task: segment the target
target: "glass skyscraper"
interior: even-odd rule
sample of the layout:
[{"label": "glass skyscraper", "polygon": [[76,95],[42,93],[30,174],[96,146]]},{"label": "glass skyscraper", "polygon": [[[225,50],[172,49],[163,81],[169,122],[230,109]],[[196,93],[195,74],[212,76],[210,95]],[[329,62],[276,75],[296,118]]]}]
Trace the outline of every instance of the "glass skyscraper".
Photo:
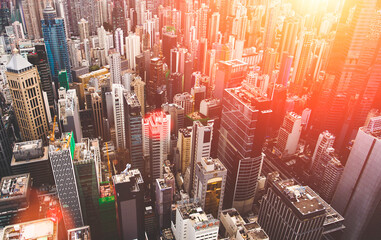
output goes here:
[{"label": "glass skyscraper", "polygon": [[56,89],[58,89],[58,75],[61,70],[66,70],[69,82],[72,82],[71,69],[68,48],[66,38],[64,18],[58,18],[55,9],[49,5],[43,10],[43,15],[44,19],[41,20],[43,35],[45,43],[48,60],[52,77],[56,85]]}]

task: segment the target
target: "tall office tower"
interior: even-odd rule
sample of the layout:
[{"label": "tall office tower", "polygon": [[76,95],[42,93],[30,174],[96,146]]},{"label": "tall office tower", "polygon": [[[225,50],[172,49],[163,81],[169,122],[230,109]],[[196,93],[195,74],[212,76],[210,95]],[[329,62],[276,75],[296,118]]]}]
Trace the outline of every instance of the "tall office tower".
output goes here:
[{"label": "tall office tower", "polygon": [[81,142],[76,144],[75,147],[73,159],[74,169],[77,182],[79,195],[83,215],[84,225],[91,225],[91,232],[95,239],[100,233],[99,210],[99,185],[102,180],[100,148],[98,139],[93,139],[83,138]]},{"label": "tall office tower", "polygon": [[274,48],[269,48],[264,51],[264,53],[262,66],[263,68],[263,74],[267,74],[267,75],[271,76],[273,70],[274,70],[276,63],[277,53]]},{"label": "tall office tower", "polygon": [[62,18],[58,18],[55,10],[49,4],[44,10],[43,15],[45,19],[41,20],[43,36],[47,53],[48,59],[49,64],[52,77],[56,86],[58,86],[58,73],[62,70],[66,70],[68,75],[69,82],[72,82],[71,69],[68,47],[65,30],[64,19]]},{"label": "tall office tower", "polygon": [[200,113],[204,115],[209,119],[214,121],[214,129],[216,129],[213,133],[213,135],[211,153],[210,153],[213,158],[217,157],[218,145],[219,136],[219,132],[221,120],[221,114],[222,108],[221,101],[222,100],[218,99],[213,98],[215,99],[205,99],[201,101],[200,106]]},{"label": "tall office tower", "polygon": [[309,63],[310,56],[311,54],[311,50],[312,40],[314,35],[313,32],[308,32],[304,34],[300,55],[296,55],[294,66],[295,72],[292,77],[293,91],[298,94],[300,94],[304,93],[303,89],[305,86],[305,80]]},{"label": "tall office tower", "polygon": [[302,129],[302,127],[301,123],[302,119],[301,116],[300,116],[293,112],[290,112],[285,116],[282,127],[280,128],[278,136],[277,143],[274,149],[276,155],[280,156],[281,157],[288,156],[292,155],[296,153],[301,133]]},{"label": "tall office tower", "polygon": [[217,65],[215,83],[215,88],[214,93],[215,97],[220,99],[223,97],[224,89],[229,88],[238,87],[246,76],[248,67],[248,64],[242,61],[238,60],[231,60],[229,61],[220,61]]},{"label": "tall office tower", "polygon": [[173,32],[164,32],[162,35],[162,49],[163,53],[164,61],[169,67],[170,65],[170,61],[171,57],[170,52],[171,54],[171,49],[175,48],[177,45],[177,35]]},{"label": "tall office tower", "polygon": [[97,136],[103,138],[101,139],[105,139],[104,125],[103,121],[104,115],[103,103],[102,98],[98,93],[91,93],[91,100],[93,113],[94,121],[94,126],[96,130],[96,134]]},{"label": "tall office tower", "polygon": [[[31,141],[14,143],[13,151],[13,155],[11,164],[12,174],[22,174],[29,173],[31,178],[33,179],[33,187],[39,187],[44,184],[47,185],[53,185],[54,181],[49,159],[48,154],[48,146],[44,146],[42,140],[40,139]],[[2,167],[1,170],[6,169]]]},{"label": "tall office tower", "polygon": [[287,52],[283,52],[281,56],[281,62],[278,79],[277,79],[276,83],[281,84],[286,88],[290,77],[291,68],[293,60],[293,56],[289,55]]},{"label": "tall office tower", "polygon": [[120,54],[120,55],[124,56],[124,43],[123,30],[121,28],[117,28],[114,32],[115,36],[115,48]]},{"label": "tall office tower", "polygon": [[174,218],[176,222],[172,221],[171,228],[175,236],[175,240],[191,240],[195,239],[199,240],[203,239],[218,240],[219,220],[215,219],[211,214],[206,214],[202,209],[198,203],[190,202],[185,200],[178,203],[176,210],[176,217]]},{"label": "tall office tower", "polygon": [[22,8],[24,16],[25,25],[27,32],[28,38],[31,39],[40,39],[42,35],[41,32],[41,27],[40,16],[39,14],[37,4],[38,6],[39,2],[34,0],[23,0],[22,3]]},{"label": "tall office tower", "polygon": [[146,89],[147,95],[147,104],[151,106],[155,105],[157,107],[161,107],[156,105],[157,104],[156,100],[157,94],[157,89],[162,85],[164,80],[163,65],[163,61],[159,58],[153,58],[151,59],[150,68],[150,78],[146,80],[147,87],[147,91]]},{"label": "tall office tower", "polygon": [[76,90],[72,89],[67,91],[62,87],[57,91],[59,92],[58,109],[58,118],[62,125],[62,132],[73,132],[75,141],[80,142],[82,138],[82,131],[79,113],[79,109],[78,98],[76,94]]},{"label": "tall office tower", "polygon": [[295,17],[288,17],[284,20],[283,25],[281,36],[280,44],[278,48],[278,52],[279,56],[278,62],[282,63],[285,60],[282,58],[286,57],[282,54],[286,51],[289,55],[294,56],[295,48],[297,37],[297,35],[300,30],[300,21],[298,17],[294,16]]},{"label": "tall office tower", "polygon": [[228,171],[225,191],[224,204],[224,208],[228,208],[233,207],[243,214],[251,210],[257,187],[257,180],[259,176],[263,161],[262,155],[262,148],[266,134],[266,126],[272,111],[269,109],[270,105],[270,101],[257,92],[251,87],[244,85],[242,87],[226,89],[222,101],[222,113],[219,142],[217,156]]},{"label": "tall office tower", "polygon": [[184,120],[185,116],[184,113],[184,109],[180,106],[176,104],[171,104],[165,103],[167,104],[162,104],[162,109],[168,116],[168,113],[171,117],[171,134],[173,134],[177,135],[179,129],[184,127]]},{"label": "tall office tower", "polygon": [[11,170],[10,165],[12,157],[11,143],[8,137],[7,131],[0,116],[0,178],[7,176],[11,174]]},{"label": "tall office tower", "polygon": [[208,37],[210,44],[216,42],[217,42],[218,33],[219,31],[220,15],[218,12],[214,12],[211,16],[209,23],[209,28]]},{"label": "tall office tower", "polygon": [[291,179],[287,180],[279,180],[272,183],[268,190],[266,195],[262,198],[262,202],[259,210],[258,221],[259,223],[271,239],[283,239],[287,236],[291,239],[306,239],[317,240],[322,238],[323,226],[326,216],[326,210],[322,203],[317,198],[310,196],[306,190],[307,187],[301,186],[294,183],[294,180]]},{"label": "tall office tower", "polygon": [[117,0],[113,2],[112,17],[112,23],[113,29],[114,31],[119,28],[123,31],[127,33],[127,24],[126,20],[127,16],[126,17],[124,7],[125,1],[121,0]]},{"label": "tall office tower", "polygon": [[185,70],[185,61],[188,53],[188,49],[184,48],[179,48],[175,47],[177,48],[172,48],[170,51],[170,65],[169,65],[171,73],[180,73],[184,74]]},{"label": "tall office tower", "polygon": [[208,6],[203,3],[202,3],[201,7],[196,11],[197,17],[197,39],[205,38],[207,37],[208,25],[208,13],[209,9]]},{"label": "tall office tower", "polygon": [[6,76],[12,96],[13,106],[22,138],[25,141],[41,139],[45,142],[48,131],[48,126],[40,83],[40,78],[36,67],[35,67],[20,55],[17,50],[14,50],[13,56],[6,67],[7,71]]},{"label": "tall office tower", "polygon": [[191,161],[191,147],[192,127],[188,127],[186,128],[180,128],[178,131],[178,135],[177,148],[179,152],[179,161],[177,168],[182,174],[184,176],[187,169],[190,165]]},{"label": "tall office tower", "polygon": [[131,84],[131,87],[133,87],[133,90],[137,97],[140,105],[141,107],[141,115],[144,116],[145,116],[145,87],[146,83],[143,81],[142,81],[141,77],[137,76]]},{"label": "tall office tower", "polygon": [[175,95],[173,99],[173,103],[176,104],[184,109],[184,114],[187,115],[195,111],[194,110],[193,106],[194,104],[193,98],[191,94],[187,92],[183,92],[185,93],[180,93]]},{"label": "tall office tower", "polygon": [[42,91],[46,92],[48,99],[48,103],[51,108],[52,109],[54,105],[54,99],[52,83],[51,75],[49,67],[47,60],[47,56],[44,44],[38,44],[36,43],[34,47],[37,54],[28,54],[28,61],[37,67],[39,74],[41,82]]},{"label": "tall office tower", "polygon": [[159,218],[159,223],[160,229],[167,228],[171,227],[170,226],[171,216],[173,195],[173,191],[174,191],[171,186],[166,183],[164,179],[156,179],[156,192],[155,190],[156,197],[155,201],[156,207],[156,211]]},{"label": "tall office tower", "polygon": [[124,95],[125,124],[126,124],[125,128],[126,132],[126,148],[128,148],[129,158],[131,162],[132,168],[137,169],[143,174],[145,173],[144,168],[143,149],[142,140],[143,142],[142,123],[141,107],[136,95],[130,92],[125,92]]},{"label": "tall office tower", "polygon": [[122,85],[118,84],[113,84],[112,87],[112,99],[113,109],[114,123],[116,135],[116,147],[119,149],[125,149],[126,147],[126,136],[125,125],[124,94],[124,89]]},{"label": "tall office tower", "polygon": [[144,190],[143,186],[144,182],[140,172],[138,169],[133,169],[131,170],[126,170],[122,173],[118,175],[113,175],[113,184],[114,186],[117,215],[117,221],[120,239],[126,240],[135,239],[145,239],[144,222]]},{"label": "tall office tower", "polygon": [[142,120],[143,130],[143,144],[144,156],[150,156],[151,172],[151,176],[154,183],[156,178],[163,178],[163,169],[164,161],[167,160],[167,156],[170,151],[170,135],[171,117],[163,112],[161,111],[151,113],[146,117]]},{"label": "tall office tower", "polygon": [[111,82],[114,84],[121,84],[121,56],[119,52],[115,52],[111,54],[110,53],[109,58],[110,70]]},{"label": "tall office tower", "polygon": [[380,185],[375,183],[379,182],[381,176],[377,173],[380,165],[381,144],[380,135],[381,117],[375,117],[370,119],[368,125],[360,128],[349,156],[342,176],[332,201],[332,205],[340,213],[344,216],[346,228],[344,232],[343,239],[377,239],[380,233],[379,223],[381,210],[380,189]]},{"label": "tall office tower", "polygon": [[198,162],[196,167],[195,188],[195,194],[194,198],[199,200],[202,207],[207,214],[212,214],[217,219],[222,209],[225,186],[226,182],[226,178],[227,170],[223,165],[218,159],[208,158],[203,157],[200,162]]},{"label": "tall office tower", "polygon": [[321,95],[319,104],[322,108],[323,116],[318,116],[320,130],[329,130],[337,137],[335,145],[339,151],[343,150],[346,146],[348,142],[354,138],[359,127],[363,125],[367,115],[376,99],[377,90],[380,85],[379,71],[381,60],[380,48],[378,47],[380,39],[378,26],[379,14],[377,11],[379,2],[375,0],[363,0],[359,1],[345,1],[330,55],[327,68],[328,77],[326,83],[333,81],[333,85],[327,85],[328,89],[327,93],[328,97]]},{"label": "tall office tower", "polygon": [[190,180],[190,189],[187,190],[189,194],[193,191],[194,193],[196,185],[196,180],[195,182],[197,164],[201,161],[203,157],[205,158],[210,157],[211,148],[211,144],[213,137],[213,128],[214,122],[211,120],[204,123],[199,122],[201,121],[194,121],[192,126],[191,149],[191,154],[190,171],[191,175]]},{"label": "tall office tower", "polygon": [[335,157],[331,157],[330,159],[325,166],[324,170],[321,176],[319,176],[317,180],[319,183],[319,187],[318,191],[320,196],[325,200],[328,202],[331,202],[338,185],[344,170],[344,167],[339,160]]},{"label": "tall office tower", "polygon": [[279,7],[274,5],[274,3],[271,7],[269,3],[268,6],[266,8],[266,13],[265,30],[263,40],[263,50],[267,50],[267,49],[272,47],[273,41],[275,37],[275,33],[278,15]]},{"label": "tall office tower", "polygon": [[[332,149],[335,140],[335,136],[333,136],[329,131],[325,131],[320,134],[317,142],[315,148],[312,158],[311,163],[311,168],[317,168],[317,163],[319,163],[321,158],[329,151],[331,151],[328,149]],[[319,175],[323,173],[319,171],[316,172],[319,172]]]},{"label": "tall office tower", "polygon": [[128,36],[126,38],[125,36],[126,52],[126,58],[129,62],[129,68],[135,70],[136,68],[136,55],[137,57],[140,53],[141,55],[140,42],[140,36],[130,32]]},{"label": "tall office tower", "polygon": [[81,42],[84,42],[84,39],[90,39],[89,27],[89,23],[86,19],[82,18],[78,23],[79,34]]},{"label": "tall office tower", "polygon": [[52,138],[49,145],[49,156],[57,191],[61,206],[61,208],[66,229],[70,229],[83,226],[83,219],[79,196],[77,180],[76,180],[73,162],[72,160],[74,155],[75,143],[73,133],[64,133],[61,139],[56,139]]},{"label": "tall office tower", "polygon": [[170,103],[172,102],[175,95],[179,93],[184,92],[182,90],[183,74],[178,72],[173,72],[175,73],[171,73],[168,80],[167,81],[167,98]]},{"label": "tall office tower", "polygon": [[205,99],[206,97],[206,86],[200,84],[196,82],[195,86],[191,88],[191,94],[194,100],[194,111],[199,111],[200,109],[200,107],[201,101]]}]

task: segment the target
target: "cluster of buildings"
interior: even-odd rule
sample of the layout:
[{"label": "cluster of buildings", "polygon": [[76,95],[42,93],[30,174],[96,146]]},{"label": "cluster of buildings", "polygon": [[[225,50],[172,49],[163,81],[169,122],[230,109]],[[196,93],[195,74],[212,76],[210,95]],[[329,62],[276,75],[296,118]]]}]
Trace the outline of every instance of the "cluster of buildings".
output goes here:
[{"label": "cluster of buildings", "polygon": [[379,171],[380,167],[381,95],[380,64],[381,18],[378,0],[309,1],[297,0],[240,1],[236,0],[195,1],[191,0],[5,0],[0,5],[0,239],[101,239],[178,239],[190,240],[223,239],[249,240],[284,239],[376,239],[381,233],[379,227],[381,208]]}]

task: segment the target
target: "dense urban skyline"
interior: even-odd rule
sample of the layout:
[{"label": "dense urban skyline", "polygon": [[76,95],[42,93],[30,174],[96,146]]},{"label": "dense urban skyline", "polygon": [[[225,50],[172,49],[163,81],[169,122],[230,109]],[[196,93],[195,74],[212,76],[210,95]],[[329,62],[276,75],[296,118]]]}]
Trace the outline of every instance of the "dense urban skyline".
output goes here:
[{"label": "dense urban skyline", "polygon": [[172,240],[216,239],[257,240],[325,240],[377,240],[381,234],[381,0],[0,0],[0,239],[105,240]]}]

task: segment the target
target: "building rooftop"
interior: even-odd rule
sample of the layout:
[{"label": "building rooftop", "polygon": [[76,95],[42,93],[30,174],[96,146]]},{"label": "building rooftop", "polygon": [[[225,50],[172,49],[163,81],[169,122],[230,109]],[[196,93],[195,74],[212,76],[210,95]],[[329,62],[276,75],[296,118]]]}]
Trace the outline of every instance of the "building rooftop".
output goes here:
[{"label": "building rooftop", "polygon": [[28,60],[20,55],[18,50],[16,48],[14,51],[13,49],[13,54],[11,58],[6,67],[7,71],[12,72],[19,73],[31,69],[33,66]]},{"label": "building rooftop", "polygon": [[122,172],[121,174],[115,175],[111,178],[113,179],[114,185],[124,183],[131,182],[132,178],[136,180],[133,191],[140,191],[139,184],[143,184],[144,182],[140,172],[138,169],[133,169],[131,170]]},{"label": "building rooftop", "polygon": [[23,174],[11,176],[4,177],[1,179],[0,186],[1,191],[0,194],[0,202],[7,201],[13,201],[16,199],[25,198],[28,192],[30,177],[29,173],[25,174]]},{"label": "building rooftop", "polygon": [[256,104],[257,103],[268,102],[269,100],[268,98],[264,96],[258,91],[257,91],[253,88],[249,88],[248,86],[244,85],[240,87],[225,89],[225,91],[229,93],[235,98],[249,109],[252,111],[256,111],[258,110]]},{"label": "building rooftop", "polygon": [[207,157],[203,157],[200,162],[197,163],[201,170],[205,173],[213,173],[218,172],[227,171],[225,167],[220,161],[220,160],[216,158],[214,159],[210,157],[206,158]]},{"label": "building rooftop", "polygon": [[90,227],[91,226],[84,226],[77,228],[68,230],[68,239],[71,240],[91,240]]},{"label": "building rooftop", "polygon": [[204,212],[199,204],[194,202],[179,202],[177,208],[181,215],[183,220],[189,219],[190,220],[192,225],[195,229],[196,231],[201,230],[212,227],[219,226],[219,221],[213,218],[212,214],[207,214]]},{"label": "building rooftop", "polygon": [[167,185],[164,179],[156,179],[157,185],[158,186],[160,190],[164,190],[169,189],[172,187],[168,185]]},{"label": "building rooftop", "polygon": [[5,240],[58,240],[58,224],[51,219],[47,217],[46,219],[42,219],[34,221],[17,224],[8,226],[3,229],[3,235],[2,239]]},{"label": "building rooftop", "polygon": [[64,150],[66,150],[70,148],[72,143],[74,143],[74,138],[72,138],[73,133],[71,132],[69,133],[63,133],[61,138],[59,139],[55,139],[55,141],[50,141],[49,146],[49,151],[50,153],[59,151]]},{"label": "building rooftop", "polygon": [[82,142],[75,144],[75,148],[73,157],[73,161],[74,163],[79,162],[88,162],[93,160],[96,161],[100,159],[96,159],[99,153],[96,151],[99,151],[99,140],[97,139],[82,138]]},{"label": "building rooftop", "polygon": [[18,165],[32,162],[47,161],[48,159],[48,147],[44,147],[42,141],[43,140],[35,140],[31,141],[21,142],[15,143],[13,150],[13,155],[11,163],[11,166],[15,166]]},{"label": "building rooftop", "polygon": [[192,132],[192,128],[190,127],[186,128],[180,128],[179,131],[181,133],[185,136],[183,137],[191,137]]},{"label": "building rooftop", "polygon": [[189,114],[188,113],[187,117],[194,121],[199,120],[208,120],[208,117],[203,114],[199,112],[193,112]]},{"label": "building rooftop", "polygon": [[287,180],[283,180],[274,182],[275,187],[280,191],[282,195],[286,198],[293,208],[303,216],[308,216],[306,215],[321,213],[325,213],[325,208],[321,201],[320,202],[316,196],[312,196],[309,192],[305,191],[307,187],[298,185],[297,186],[292,178]]}]

